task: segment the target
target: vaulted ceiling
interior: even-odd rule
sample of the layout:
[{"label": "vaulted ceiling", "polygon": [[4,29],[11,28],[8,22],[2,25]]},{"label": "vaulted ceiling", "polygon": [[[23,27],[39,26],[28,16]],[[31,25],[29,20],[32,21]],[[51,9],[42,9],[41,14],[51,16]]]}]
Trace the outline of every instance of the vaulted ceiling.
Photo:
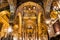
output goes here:
[{"label": "vaulted ceiling", "polygon": [[43,5],[43,0],[17,0],[17,5],[20,6],[18,5],[28,1],[32,1],[40,4]]}]

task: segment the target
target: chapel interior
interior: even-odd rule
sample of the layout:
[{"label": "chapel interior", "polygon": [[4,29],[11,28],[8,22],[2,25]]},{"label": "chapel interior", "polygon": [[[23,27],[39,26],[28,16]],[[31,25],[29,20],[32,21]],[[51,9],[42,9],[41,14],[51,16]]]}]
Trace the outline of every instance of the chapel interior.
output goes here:
[{"label": "chapel interior", "polygon": [[0,0],[0,40],[60,40],[60,0]]}]

